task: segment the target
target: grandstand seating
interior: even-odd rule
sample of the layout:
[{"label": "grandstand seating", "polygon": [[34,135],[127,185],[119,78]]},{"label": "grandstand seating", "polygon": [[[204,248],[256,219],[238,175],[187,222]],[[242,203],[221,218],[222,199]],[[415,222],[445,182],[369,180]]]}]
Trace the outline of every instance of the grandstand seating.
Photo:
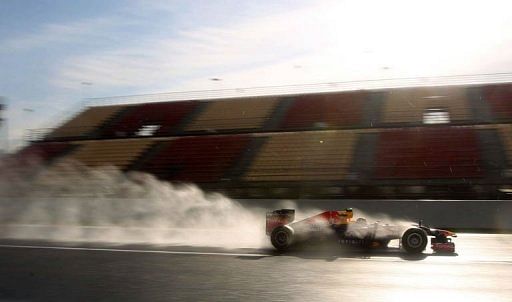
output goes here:
[{"label": "grandstand seating", "polygon": [[386,179],[433,179],[456,178],[471,178],[483,176],[480,151],[476,131],[471,128],[449,127],[435,127],[431,128],[419,128],[397,129],[381,132],[377,145],[375,177]]},{"label": "grandstand seating", "polygon": [[382,120],[383,123],[421,123],[423,120],[423,115],[427,109],[442,109],[448,112],[450,121],[460,121],[469,120],[472,118],[466,91],[464,88],[456,87],[426,87],[422,88],[415,88],[393,89],[387,94],[384,105]]},{"label": "grandstand seating", "polygon": [[143,126],[154,125],[158,127],[152,135],[159,136],[168,136],[174,134],[177,125],[197,106],[197,102],[188,101],[182,102],[148,103],[146,104],[132,105],[126,113],[101,133],[101,137],[129,137],[138,136],[142,135],[139,131]]},{"label": "grandstand seating", "polygon": [[357,125],[361,121],[362,115],[362,105],[365,98],[365,94],[360,92],[350,92],[346,93],[326,94],[317,94],[297,96],[286,114],[280,127],[287,130],[296,130],[320,128],[332,129],[347,126]]},{"label": "grandstand seating", "polygon": [[489,105],[493,113],[495,118],[500,119],[508,119],[512,118],[512,84],[503,84],[501,85],[495,85],[487,86],[483,87],[482,92],[483,98]]},{"label": "grandstand seating", "polygon": [[503,125],[498,125],[498,129],[501,137],[502,139],[503,146],[509,165],[512,163],[512,125],[508,124],[501,124]]},{"label": "grandstand seating", "polygon": [[112,106],[108,106],[90,107],[81,112],[46,136],[44,140],[61,140],[65,139],[69,140],[74,139],[87,137],[90,133],[110,118],[127,107],[124,105],[114,105]]},{"label": "grandstand seating", "polygon": [[307,181],[340,180],[344,178],[351,163],[352,155],[356,134],[350,131],[318,131],[301,133],[300,132],[275,134],[269,136],[267,142],[263,145],[261,150],[256,156],[243,179],[248,181]]},{"label": "grandstand seating", "polygon": [[209,101],[204,110],[191,124],[187,126],[185,130],[190,132],[199,131],[218,131],[251,129],[255,130],[263,127],[272,113],[278,102],[277,98],[263,98],[256,98],[229,100],[223,100]]},{"label": "grandstand seating", "polygon": [[[200,100],[91,107],[78,114],[45,137],[31,137],[32,144],[13,155],[5,155],[1,163],[6,170],[25,166],[29,169],[12,169],[36,177],[47,170],[63,178],[75,173],[78,178],[96,174],[96,169],[91,170],[73,161],[117,175],[117,169],[124,171],[138,170],[150,173],[163,180],[196,183],[206,191],[217,191],[240,198],[378,198],[512,198],[507,192],[512,172],[512,84],[467,85],[465,86],[380,89],[376,90],[212,100]],[[51,165],[48,169],[41,169],[39,163]]]},{"label": "grandstand seating", "polygon": [[153,142],[153,140],[147,139],[127,139],[125,140],[114,140],[88,141],[80,142],[78,147],[66,157],[66,159],[80,162],[85,165],[93,167],[102,166],[114,166],[120,169],[128,168],[138,156],[142,154]]},{"label": "grandstand seating", "polygon": [[70,149],[72,146],[71,144],[64,142],[42,142],[30,145],[24,148],[15,154],[14,157],[18,162],[25,163],[31,161],[37,161],[46,162],[51,160],[61,155]]},{"label": "grandstand seating", "polygon": [[150,158],[141,166],[140,170],[151,173],[162,179],[177,181],[204,182],[215,182],[222,181],[229,168],[233,166],[237,160],[246,149],[250,141],[250,137],[245,135],[231,135],[229,136],[199,136],[183,137],[171,140],[166,142],[159,148],[157,153]]}]

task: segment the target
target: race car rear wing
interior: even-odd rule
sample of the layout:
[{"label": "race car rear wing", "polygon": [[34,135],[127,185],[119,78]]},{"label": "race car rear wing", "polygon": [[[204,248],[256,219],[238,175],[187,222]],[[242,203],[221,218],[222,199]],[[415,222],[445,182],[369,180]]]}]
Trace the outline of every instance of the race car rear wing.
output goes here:
[{"label": "race car rear wing", "polygon": [[294,221],[295,217],[295,210],[293,209],[281,209],[279,210],[275,210],[271,212],[267,212],[266,215],[266,234],[269,235],[271,234],[273,229],[279,226],[288,224]]}]

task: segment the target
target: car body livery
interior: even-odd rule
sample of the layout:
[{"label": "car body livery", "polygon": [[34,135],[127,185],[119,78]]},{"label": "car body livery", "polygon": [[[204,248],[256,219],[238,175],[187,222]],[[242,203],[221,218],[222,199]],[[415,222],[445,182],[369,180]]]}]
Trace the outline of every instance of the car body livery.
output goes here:
[{"label": "car body livery", "polygon": [[278,251],[285,251],[295,243],[302,242],[312,239],[321,239],[336,238],[340,243],[370,248],[387,247],[390,240],[399,239],[404,250],[410,253],[420,253],[424,251],[428,243],[428,237],[431,237],[431,247],[434,252],[454,253],[455,245],[451,239],[457,235],[449,230],[431,229],[420,224],[407,226],[387,224],[378,222],[368,223],[363,217],[353,221],[353,210],[349,208],[344,210],[332,211],[326,211],[299,221],[295,221],[295,209],[282,209],[268,212],[266,218],[266,233],[270,238],[272,244]]}]

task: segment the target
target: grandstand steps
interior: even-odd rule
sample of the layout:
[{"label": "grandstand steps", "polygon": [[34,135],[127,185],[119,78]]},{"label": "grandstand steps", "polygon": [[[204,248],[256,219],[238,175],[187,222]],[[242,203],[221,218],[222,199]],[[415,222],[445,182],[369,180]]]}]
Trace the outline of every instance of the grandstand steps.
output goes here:
[{"label": "grandstand steps", "polygon": [[472,115],[472,122],[474,123],[485,124],[494,122],[494,120],[490,110],[489,105],[484,99],[482,95],[482,91],[480,87],[471,87],[467,89],[468,100],[470,108]]},{"label": "grandstand steps", "polygon": [[207,106],[207,102],[199,101],[198,100],[197,104],[193,110],[183,117],[183,119],[176,124],[174,128],[174,134],[177,136],[182,136],[187,134],[186,130],[185,130],[188,125],[189,125],[200,116]]},{"label": "grandstand steps", "polygon": [[381,124],[381,119],[383,104],[384,106],[385,93],[381,92],[368,93],[368,94],[363,104],[363,119],[361,123],[361,128],[367,128],[365,127],[371,128],[376,127]]},{"label": "grandstand steps", "polygon": [[352,164],[349,170],[349,174],[347,177],[349,179],[364,183],[371,179],[374,174],[375,158],[376,149],[378,137],[379,133],[364,133],[359,135],[355,146]]},{"label": "grandstand steps", "polygon": [[506,154],[503,152],[504,148],[497,131],[493,129],[485,129],[481,130],[478,130],[479,139],[481,152],[480,152],[482,159],[482,166],[486,174],[486,178],[493,180],[498,180],[503,177],[504,171],[507,167],[506,158]]},{"label": "grandstand steps", "polygon": [[133,161],[131,165],[127,167],[126,171],[141,171],[141,169],[144,165],[147,162],[164,147],[165,143],[165,141],[156,141],[156,142],[143,152],[136,158]]},{"label": "grandstand steps", "polygon": [[241,155],[239,159],[235,160],[235,164],[229,169],[227,171],[223,178],[236,181],[239,181],[249,168],[254,159],[260,151],[263,145],[267,139],[266,137],[253,137],[247,148]]},{"label": "grandstand steps", "polygon": [[287,97],[280,100],[280,101],[274,110],[273,114],[271,114],[265,125],[262,130],[267,131],[278,130],[287,112],[293,103],[294,99],[293,97]]},{"label": "grandstand steps", "polygon": [[112,106],[94,107],[89,107],[71,118],[59,127],[55,129],[45,137],[44,141],[61,141],[82,140],[91,138],[91,134],[108,120],[124,109],[125,105],[110,105]]},{"label": "grandstand steps", "polygon": [[[113,125],[119,122],[128,114],[135,109],[131,106],[126,106],[126,107],[120,110],[120,111],[104,121],[90,136],[94,139],[107,139],[118,138],[118,136],[114,137],[110,135],[105,135],[105,130],[106,130]],[[128,135],[125,136],[128,137]],[[124,138],[126,137],[121,137]]]}]

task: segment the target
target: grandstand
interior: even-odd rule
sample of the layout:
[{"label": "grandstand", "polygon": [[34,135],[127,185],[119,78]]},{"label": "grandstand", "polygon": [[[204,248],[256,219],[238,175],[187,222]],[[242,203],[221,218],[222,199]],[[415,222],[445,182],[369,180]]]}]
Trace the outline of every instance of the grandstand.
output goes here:
[{"label": "grandstand", "polygon": [[66,159],[77,161],[91,167],[104,166],[111,166],[122,170],[126,170],[140,154],[150,146],[154,142],[148,139],[129,139],[125,140],[114,140],[92,141],[87,141],[79,142],[71,153],[67,155]]},{"label": "grandstand", "polygon": [[277,103],[276,98],[250,98],[248,99],[221,100],[205,102],[204,109],[185,129],[185,131],[192,132],[207,132],[230,131],[257,131],[265,127],[265,124],[268,120]]},{"label": "grandstand", "polygon": [[451,123],[470,120],[471,116],[470,108],[468,105],[468,98],[466,90],[461,87],[424,87],[418,88],[393,89],[386,94],[382,123],[409,124],[419,124],[423,123],[424,113],[430,110],[437,110],[448,113]]},{"label": "grandstand", "polygon": [[175,182],[193,182],[207,190],[218,191],[239,198],[507,198],[502,189],[509,187],[512,155],[512,83],[422,87],[384,88],[365,90],[333,91],[232,98],[203,99],[94,106],[85,109],[39,140],[35,141],[15,155],[20,158],[39,157],[47,165],[66,159],[76,161],[91,167],[109,167],[126,171],[141,171],[150,173],[163,180]]},{"label": "grandstand", "polygon": [[366,95],[363,93],[357,92],[353,93],[317,94],[297,96],[294,100],[282,121],[281,128],[288,130],[301,130],[329,128],[333,129],[352,126],[355,127],[359,126],[362,121],[362,110]]},{"label": "grandstand", "polygon": [[509,121],[512,117],[512,85],[502,85],[490,85],[483,88],[482,98],[486,100],[488,103],[494,116],[498,120]]},{"label": "grandstand", "polygon": [[162,136],[170,136],[176,134],[181,121],[196,108],[198,102],[177,102],[173,103],[149,103],[137,105],[127,106],[123,112],[113,121],[108,126],[97,130],[97,137],[108,138],[144,136],[149,130],[153,135]]},{"label": "grandstand", "polygon": [[483,168],[481,164],[482,159],[475,129],[469,128],[438,127],[430,128],[394,129],[380,133],[376,153],[376,166],[375,177],[381,179],[435,179],[458,178],[478,178],[483,177]]},{"label": "grandstand", "polygon": [[106,122],[119,112],[125,108],[125,106],[120,105],[118,106],[110,106],[92,107],[88,108],[54,130],[46,136],[45,140],[72,140],[84,138],[88,138],[91,133],[100,129],[102,124]]},{"label": "grandstand", "polygon": [[200,183],[217,182],[222,181],[227,179],[227,169],[232,166],[246,148],[250,138],[245,135],[233,135],[231,136],[222,136],[182,137],[168,141],[163,141],[159,147],[157,152],[149,159],[141,164],[140,170],[151,173],[162,179],[173,181],[180,181]]},{"label": "grandstand", "polygon": [[354,133],[347,131],[311,131],[309,132],[291,132],[269,135],[258,153],[253,160],[244,177],[248,181],[321,181],[326,180],[339,181],[344,179],[349,168],[355,137]]}]

